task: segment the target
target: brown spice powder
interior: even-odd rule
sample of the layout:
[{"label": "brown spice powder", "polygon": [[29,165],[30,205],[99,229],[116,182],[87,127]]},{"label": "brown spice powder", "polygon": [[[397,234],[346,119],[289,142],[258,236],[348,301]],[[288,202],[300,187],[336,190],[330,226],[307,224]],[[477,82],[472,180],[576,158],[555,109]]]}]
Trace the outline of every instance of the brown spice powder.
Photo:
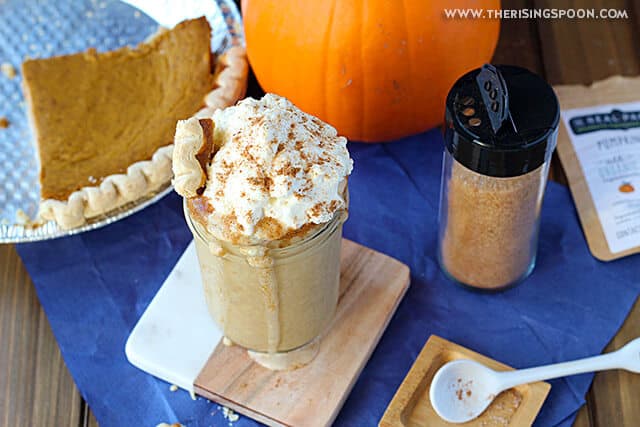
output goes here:
[{"label": "brown spice powder", "polygon": [[268,177],[249,177],[248,179],[247,177],[247,182],[252,185],[257,187],[263,191],[267,192],[270,191],[271,187],[273,186],[273,182],[272,178]]},{"label": "brown spice powder", "polygon": [[263,217],[255,226],[256,230],[261,232],[264,236],[271,240],[275,240],[279,238],[286,233],[283,224],[277,220],[271,217]]},{"label": "brown spice powder", "polygon": [[296,177],[296,176],[301,170],[301,168],[295,167],[294,167],[288,162],[285,166],[275,172],[281,176]]},{"label": "brown spice powder", "polygon": [[324,210],[326,206],[326,202],[321,202],[316,204],[308,210],[308,213],[314,216],[318,216]]},{"label": "brown spice powder", "polygon": [[206,219],[214,210],[213,206],[209,202],[207,198],[200,196],[186,199],[187,206],[190,212],[194,219],[203,224],[206,224]]},{"label": "brown spice powder", "polygon": [[514,283],[526,273],[535,254],[536,246],[534,239],[537,234],[537,220],[541,203],[541,192],[545,187],[541,184],[546,177],[547,167],[543,165],[537,169],[521,176],[506,178],[498,178],[475,173],[453,160],[451,174],[448,181],[447,200],[442,200],[445,205],[442,220],[446,222],[441,239],[441,260],[448,273],[458,281],[475,287],[487,289],[497,289]]}]

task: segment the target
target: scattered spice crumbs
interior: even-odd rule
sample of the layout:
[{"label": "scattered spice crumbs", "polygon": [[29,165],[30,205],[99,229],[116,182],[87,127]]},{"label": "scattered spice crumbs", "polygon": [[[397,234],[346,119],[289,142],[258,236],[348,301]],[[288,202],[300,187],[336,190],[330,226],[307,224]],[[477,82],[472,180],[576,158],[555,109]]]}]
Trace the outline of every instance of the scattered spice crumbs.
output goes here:
[{"label": "scattered spice crumbs", "polygon": [[239,419],[239,415],[237,414],[231,409],[223,406],[222,409],[224,418],[231,422],[235,422]]}]

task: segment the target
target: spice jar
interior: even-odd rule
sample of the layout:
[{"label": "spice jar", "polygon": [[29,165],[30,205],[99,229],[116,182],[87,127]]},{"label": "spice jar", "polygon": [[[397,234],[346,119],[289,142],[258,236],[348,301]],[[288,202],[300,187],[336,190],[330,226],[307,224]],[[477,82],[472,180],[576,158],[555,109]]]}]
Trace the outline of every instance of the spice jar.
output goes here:
[{"label": "spice jar", "polygon": [[438,256],[441,267],[448,276],[458,283],[480,290],[497,290],[507,288],[525,279],[534,268],[536,256],[541,206],[551,158],[556,142],[559,119],[559,104],[551,87],[540,77],[523,68],[511,66],[493,66],[488,64],[466,74],[455,83],[447,96],[444,135],[445,145],[442,174],[439,215],[439,241]]}]

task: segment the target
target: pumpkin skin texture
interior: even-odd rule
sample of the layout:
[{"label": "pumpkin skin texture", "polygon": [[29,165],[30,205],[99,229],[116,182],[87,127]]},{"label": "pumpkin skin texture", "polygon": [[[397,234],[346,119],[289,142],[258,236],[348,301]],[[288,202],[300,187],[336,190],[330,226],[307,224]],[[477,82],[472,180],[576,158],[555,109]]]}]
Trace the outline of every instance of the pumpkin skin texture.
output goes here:
[{"label": "pumpkin skin texture", "polygon": [[490,60],[498,40],[499,19],[445,19],[444,8],[471,8],[500,9],[500,0],[462,0],[442,1],[408,0],[243,0],[243,14],[248,56],[258,81],[264,90],[286,97],[303,110],[335,126],[339,133],[352,140],[373,142],[395,139],[427,130],[443,122],[446,94],[458,77]]}]

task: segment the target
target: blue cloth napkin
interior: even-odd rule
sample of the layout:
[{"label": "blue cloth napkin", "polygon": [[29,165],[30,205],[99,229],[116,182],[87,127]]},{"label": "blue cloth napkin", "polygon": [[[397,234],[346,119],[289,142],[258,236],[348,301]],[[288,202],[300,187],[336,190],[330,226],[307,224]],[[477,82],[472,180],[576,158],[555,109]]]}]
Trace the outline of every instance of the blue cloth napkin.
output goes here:
[{"label": "blue cloth napkin", "polygon": [[[339,426],[375,426],[430,334],[436,334],[518,368],[567,360],[598,354],[617,331],[640,292],[640,257],[634,256],[604,264],[590,256],[567,188],[549,182],[543,207],[537,266],[530,278],[517,287],[499,294],[488,295],[465,290],[446,280],[436,261],[437,217],[442,151],[441,134],[435,130],[390,144],[349,144],[356,165],[349,183],[351,199],[350,217],[344,229],[345,236],[409,264],[412,274],[411,287],[335,422]],[[183,218],[180,199],[174,194],[143,211],[106,228],[63,239],[17,246],[32,279],[70,372],[102,427],[153,426],[161,422],[180,422],[188,426],[227,426],[219,406],[200,398],[193,402],[185,392],[170,393],[168,385],[134,368],[125,358],[124,345],[131,330],[191,239]],[[593,378],[590,374],[551,381],[553,388],[537,420],[536,426],[570,426]],[[233,425],[240,427],[258,425],[245,417]]]}]

